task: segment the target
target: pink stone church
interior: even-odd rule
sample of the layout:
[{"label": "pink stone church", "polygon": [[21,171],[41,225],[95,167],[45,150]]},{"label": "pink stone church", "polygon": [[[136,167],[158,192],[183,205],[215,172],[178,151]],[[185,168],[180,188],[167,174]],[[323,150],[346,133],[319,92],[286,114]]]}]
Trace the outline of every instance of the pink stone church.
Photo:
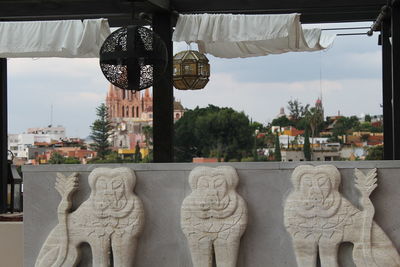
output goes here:
[{"label": "pink stone church", "polygon": [[[110,84],[110,86],[106,98],[106,105],[108,108],[110,119],[114,128],[112,138],[111,136],[112,146],[116,149],[125,149],[130,150],[135,149],[136,144],[138,141],[141,148],[146,147],[145,137],[143,127],[148,126],[152,126],[153,118],[153,98],[150,89],[148,88],[143,92],[124,90]],[[174,101],[174,119],[175,121],[181,118],[184,113],[184,108],[180,102],[181,101]]]}]

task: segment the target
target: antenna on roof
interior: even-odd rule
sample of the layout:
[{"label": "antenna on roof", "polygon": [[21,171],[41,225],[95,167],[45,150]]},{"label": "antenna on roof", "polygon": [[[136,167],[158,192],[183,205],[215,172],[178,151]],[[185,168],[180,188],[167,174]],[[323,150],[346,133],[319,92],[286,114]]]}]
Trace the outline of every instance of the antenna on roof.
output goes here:
[{"label": "antenna on roof", "polygon": [[323,90],[322,83],[322,53],[320,50],[320,99],[322,104],[322,94]]}]

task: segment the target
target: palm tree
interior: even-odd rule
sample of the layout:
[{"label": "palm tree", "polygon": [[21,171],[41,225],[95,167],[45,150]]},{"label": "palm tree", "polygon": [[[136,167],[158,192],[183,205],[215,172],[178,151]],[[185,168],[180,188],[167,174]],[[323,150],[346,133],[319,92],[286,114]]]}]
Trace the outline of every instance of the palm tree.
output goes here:
[{"label": "palm tree", "polygon": [[313,149],[314,139],[316,136],[321,124],[323,123],[322,111],[318,108],[314,107],[308,110],[305,117],[308,125],[311,131],[311,136],[312,140],[311,145],[311,152],[313,152]]}]

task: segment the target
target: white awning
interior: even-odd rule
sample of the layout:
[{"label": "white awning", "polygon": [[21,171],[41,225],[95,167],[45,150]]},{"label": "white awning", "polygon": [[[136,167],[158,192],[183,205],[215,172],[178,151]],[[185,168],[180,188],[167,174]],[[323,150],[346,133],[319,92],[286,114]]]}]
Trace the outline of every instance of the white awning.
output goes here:
[{"label": "white awning", "polygon": [[84,21],[78,20],[44,21],[10,22],[0,22],[0,57],[7,58],[36,57],[53,57],[76,58],[94,58],[99,57],[100,48],[105,39],[110,33],[110,28],[106,19],[89,19]]},{"label": "white awning", "polygon": [[217,57],[228,58],[262,56],[270,54],[278,54],[288,52],[316,51],[330,47],[335,39],[335,35],[321,32],[321,29],[303,29],[300,22],[300,14],[266,15],[243,15],[221,14],[198,14],[196,15],[180,15],[173,36],[173,41],[184,41],[188,43],[194,42],[198,44],[199,51],[203,53],[209,53]]}]

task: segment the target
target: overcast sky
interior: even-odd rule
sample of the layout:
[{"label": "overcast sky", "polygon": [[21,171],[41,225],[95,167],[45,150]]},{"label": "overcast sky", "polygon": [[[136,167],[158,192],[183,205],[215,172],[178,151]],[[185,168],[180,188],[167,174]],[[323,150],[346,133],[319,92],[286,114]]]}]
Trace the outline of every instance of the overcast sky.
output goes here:
[{"label": "overcast sky", "polygon": [[[204,107],[209,104],[231,107],[239,111],[243,111],[251,118],[264,124],[270,122],[278,113],[280,107],[286,107],[289,99],[297,99],[304,104],[314,104],[322,91],[325,115],[333,115],[339,112],[344,115],[383,114],[380,106],[382,102],[381,67],[381,47],[377,45],[378,33],[372,37],[360,36],[337,37],[332,48],[323,52],[314,52],[292,53],[245,59],[221,59],[210,56],[211,74],[210,81],[204,90],[194,91],[184,91],[174,90],[175,97],[187,108]],[[99,68],[97,59],[40,59],[8,59],[9,115],[9,133],[21,133],[32,127],[43,127],[51,124],[51,108],[53,104],[53,125],[62,125],[66,127],[68,136],[87,137],[90,131],[89,125],[95,120],[95,108],[101,103],[105,101],[108,85]],[[185,43],[176,43],[175,52],[189,48]],[[338,26],[370,26],[371,23],[355,23]],[[323,28],[337,27],[333,25],[322,25]]]}]

